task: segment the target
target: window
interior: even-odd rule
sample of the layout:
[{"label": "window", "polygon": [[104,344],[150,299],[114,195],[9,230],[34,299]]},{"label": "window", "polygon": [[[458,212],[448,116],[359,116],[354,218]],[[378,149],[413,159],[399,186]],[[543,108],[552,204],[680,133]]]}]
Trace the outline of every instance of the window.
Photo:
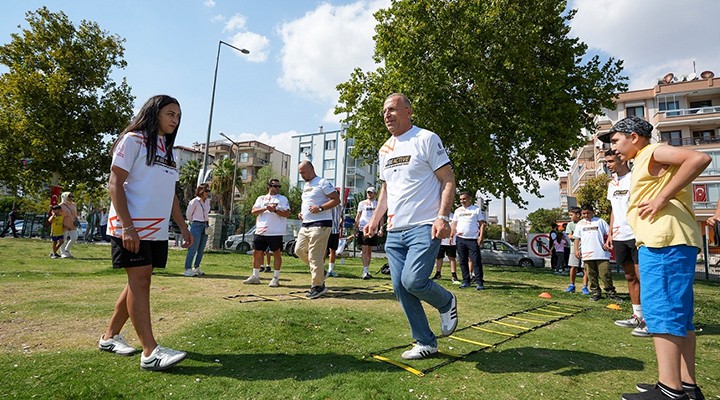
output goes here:
[{"label": "window", "polygon": [[626,110],[626,117],[635,116],[642,118],[644,118],[644,106],[634,106],[630,107],[627,107]]},{"label": "window", "polygon": [[720,175],[720,151],[711,151],[706,153],[710,156],[712,160],[710,165],[701,173],[701,176],[714,175]]},{"label": "window", "polygon": [[326,140],[325,143],[325,150],[335,150],[336,146],[336,140]]},{"label": "window", "polygon": [[712,104],[711,100],[700,100],[702,101],[698,101],[690,102],[690,108],[695,108],[710,107],[713,105]]},{"label": "window", "polygon": [[664,99],[659,101],[659,111],[666,111],[665,116],[677,116],[681,113],[677,111],[670,111],[673,110],[679,110],[679,102],[676,100],[668,100]]},{"label": "window", "polygon": [[334,170],[335,168],[335,159],[329,159],[324,161],[323,168],[325,170]]},{"label": "window", "polygon": [[715,142],[716,135],[714,130],[703,130],[701,131],[693,131],[693,143],[697,145],[705,143],[711,143]]},{"label": "window", "polygon": [[309,144],[301,144],[300,147],[300,151],[301,155],[306,154],[308,154],[308,156],[311,152],[311,145]]},{"label": "window", "polygon": [[248,162],[249,156],[249,154],[245,152],[244,152],[240,154],[239,162],[243,162],[244,163]]},{"label": "window", "polygon": [[247,169],[248,168],[242,168],[240,172],[242,180],[246,180],[248,176]]},{"label": "window", "polygon": [[681,146],[682,144],[682,136],[681,131],[670,131],[666,132],[661,132],[661,141],[665,142],[670,145],[673,146]]}]

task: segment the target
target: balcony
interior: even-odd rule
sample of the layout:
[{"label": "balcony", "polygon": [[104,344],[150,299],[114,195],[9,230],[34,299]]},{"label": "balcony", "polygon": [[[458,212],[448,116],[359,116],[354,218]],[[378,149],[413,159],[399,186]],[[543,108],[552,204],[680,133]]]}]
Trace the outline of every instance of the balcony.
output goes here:
[{"label": "balcony", "polygon": [[720,121],[720,106],[707,106],[705,107],[682,109],[659,111],[657,114],[658,121],[655,128],[671,126],[676,126],[688,124],[689,122],[708,123]]},{"label": "balcony", "polygon": [[667,140],[662,141],[672,146],[687,146],[712,145],[720,145],[720,137],[695,137],[693,138],[671,138]]}]

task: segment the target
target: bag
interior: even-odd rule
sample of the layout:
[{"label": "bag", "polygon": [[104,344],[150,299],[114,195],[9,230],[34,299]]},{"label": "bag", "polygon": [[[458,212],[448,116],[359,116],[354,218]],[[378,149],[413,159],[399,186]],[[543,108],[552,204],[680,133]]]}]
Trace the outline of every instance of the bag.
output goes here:
[{"label": "bag", "polygon": [[381,267],[380,272],[381,274],[390,275],[390,268],[388,264],[386,263]]},{"label": "bag", "polygon": [[73,221],[73,225],[77,228],[79,228],[81,225],[78,219],[76,217]]}]

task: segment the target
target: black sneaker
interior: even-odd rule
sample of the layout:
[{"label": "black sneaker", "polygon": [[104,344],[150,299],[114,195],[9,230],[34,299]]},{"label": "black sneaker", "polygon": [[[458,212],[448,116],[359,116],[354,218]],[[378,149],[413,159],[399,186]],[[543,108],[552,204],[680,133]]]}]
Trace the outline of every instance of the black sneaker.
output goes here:
[{"label": "black sneaker", "polygon": [[612,293],[614,294],[607,294],[607,298],[616,302],[619,303],[623,302],[624,300],[616,294]]},{"label": "black sneaker", "polygon": [[441,277],[441,272],[437,271],[433,277],[430,279],[435,280],[442,278]]},{"label": "black sneaker", "polygon": [[[657,385],[647,385],[651,387],[646,390],[638,393],[623,394],[621,398],[623,400],[666,400],[670,398],[664,394],[662,389]],[[683,396],[674,399],[678,400],[686,400],[690,399],[687,393],[683,393]],[[635,386],[639,391],[640,385]]]},{"label": "black sneaker", "polygon": [[602,295],[600,294],[593,294],[590,299],[592,301],[598,301],[602,299]]},{"label": "black sneaker", "polygon": [[315,286],[311,287],[310,291],[306,294],[306,297],[310,299],[314,299],[319,297],[326,293],[327,293],[327,289],[325,285],[324,284],[321,286]]},{"label": "black sneaker", "polygon": [[[690,387],[683,385],[683,388],[689,399],[694,400],[705,400],[704,394],[703,394],[698,386]],[[651,391],[655,389],[656,385],[654,384],[640,383],[636,385],[636,389],[640,392],[644,392]]]}]

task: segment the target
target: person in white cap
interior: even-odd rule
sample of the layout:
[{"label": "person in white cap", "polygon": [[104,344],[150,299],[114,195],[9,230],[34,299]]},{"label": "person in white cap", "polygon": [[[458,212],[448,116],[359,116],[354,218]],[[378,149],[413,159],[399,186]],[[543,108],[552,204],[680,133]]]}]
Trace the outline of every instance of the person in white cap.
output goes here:
[{"label": "person in white cap", "polygon": [[357,241],[361,246],[361,257],[363,265],[363,271],[362,278],[366,280],[372,278],[369,272],[369,268],[371,263],[371,255],[372,247],[377,246],[377,237],[383,235],[382,226],[375,233],[375,235],[369,236],[364,235],[363,230],[366,225],[371,219],[376,208],[377,208],[376,191],[375,187],[368,187],[366,190],[367,199],[361,201],[358,205],[358,209],[354,225],[356,232]]}]

